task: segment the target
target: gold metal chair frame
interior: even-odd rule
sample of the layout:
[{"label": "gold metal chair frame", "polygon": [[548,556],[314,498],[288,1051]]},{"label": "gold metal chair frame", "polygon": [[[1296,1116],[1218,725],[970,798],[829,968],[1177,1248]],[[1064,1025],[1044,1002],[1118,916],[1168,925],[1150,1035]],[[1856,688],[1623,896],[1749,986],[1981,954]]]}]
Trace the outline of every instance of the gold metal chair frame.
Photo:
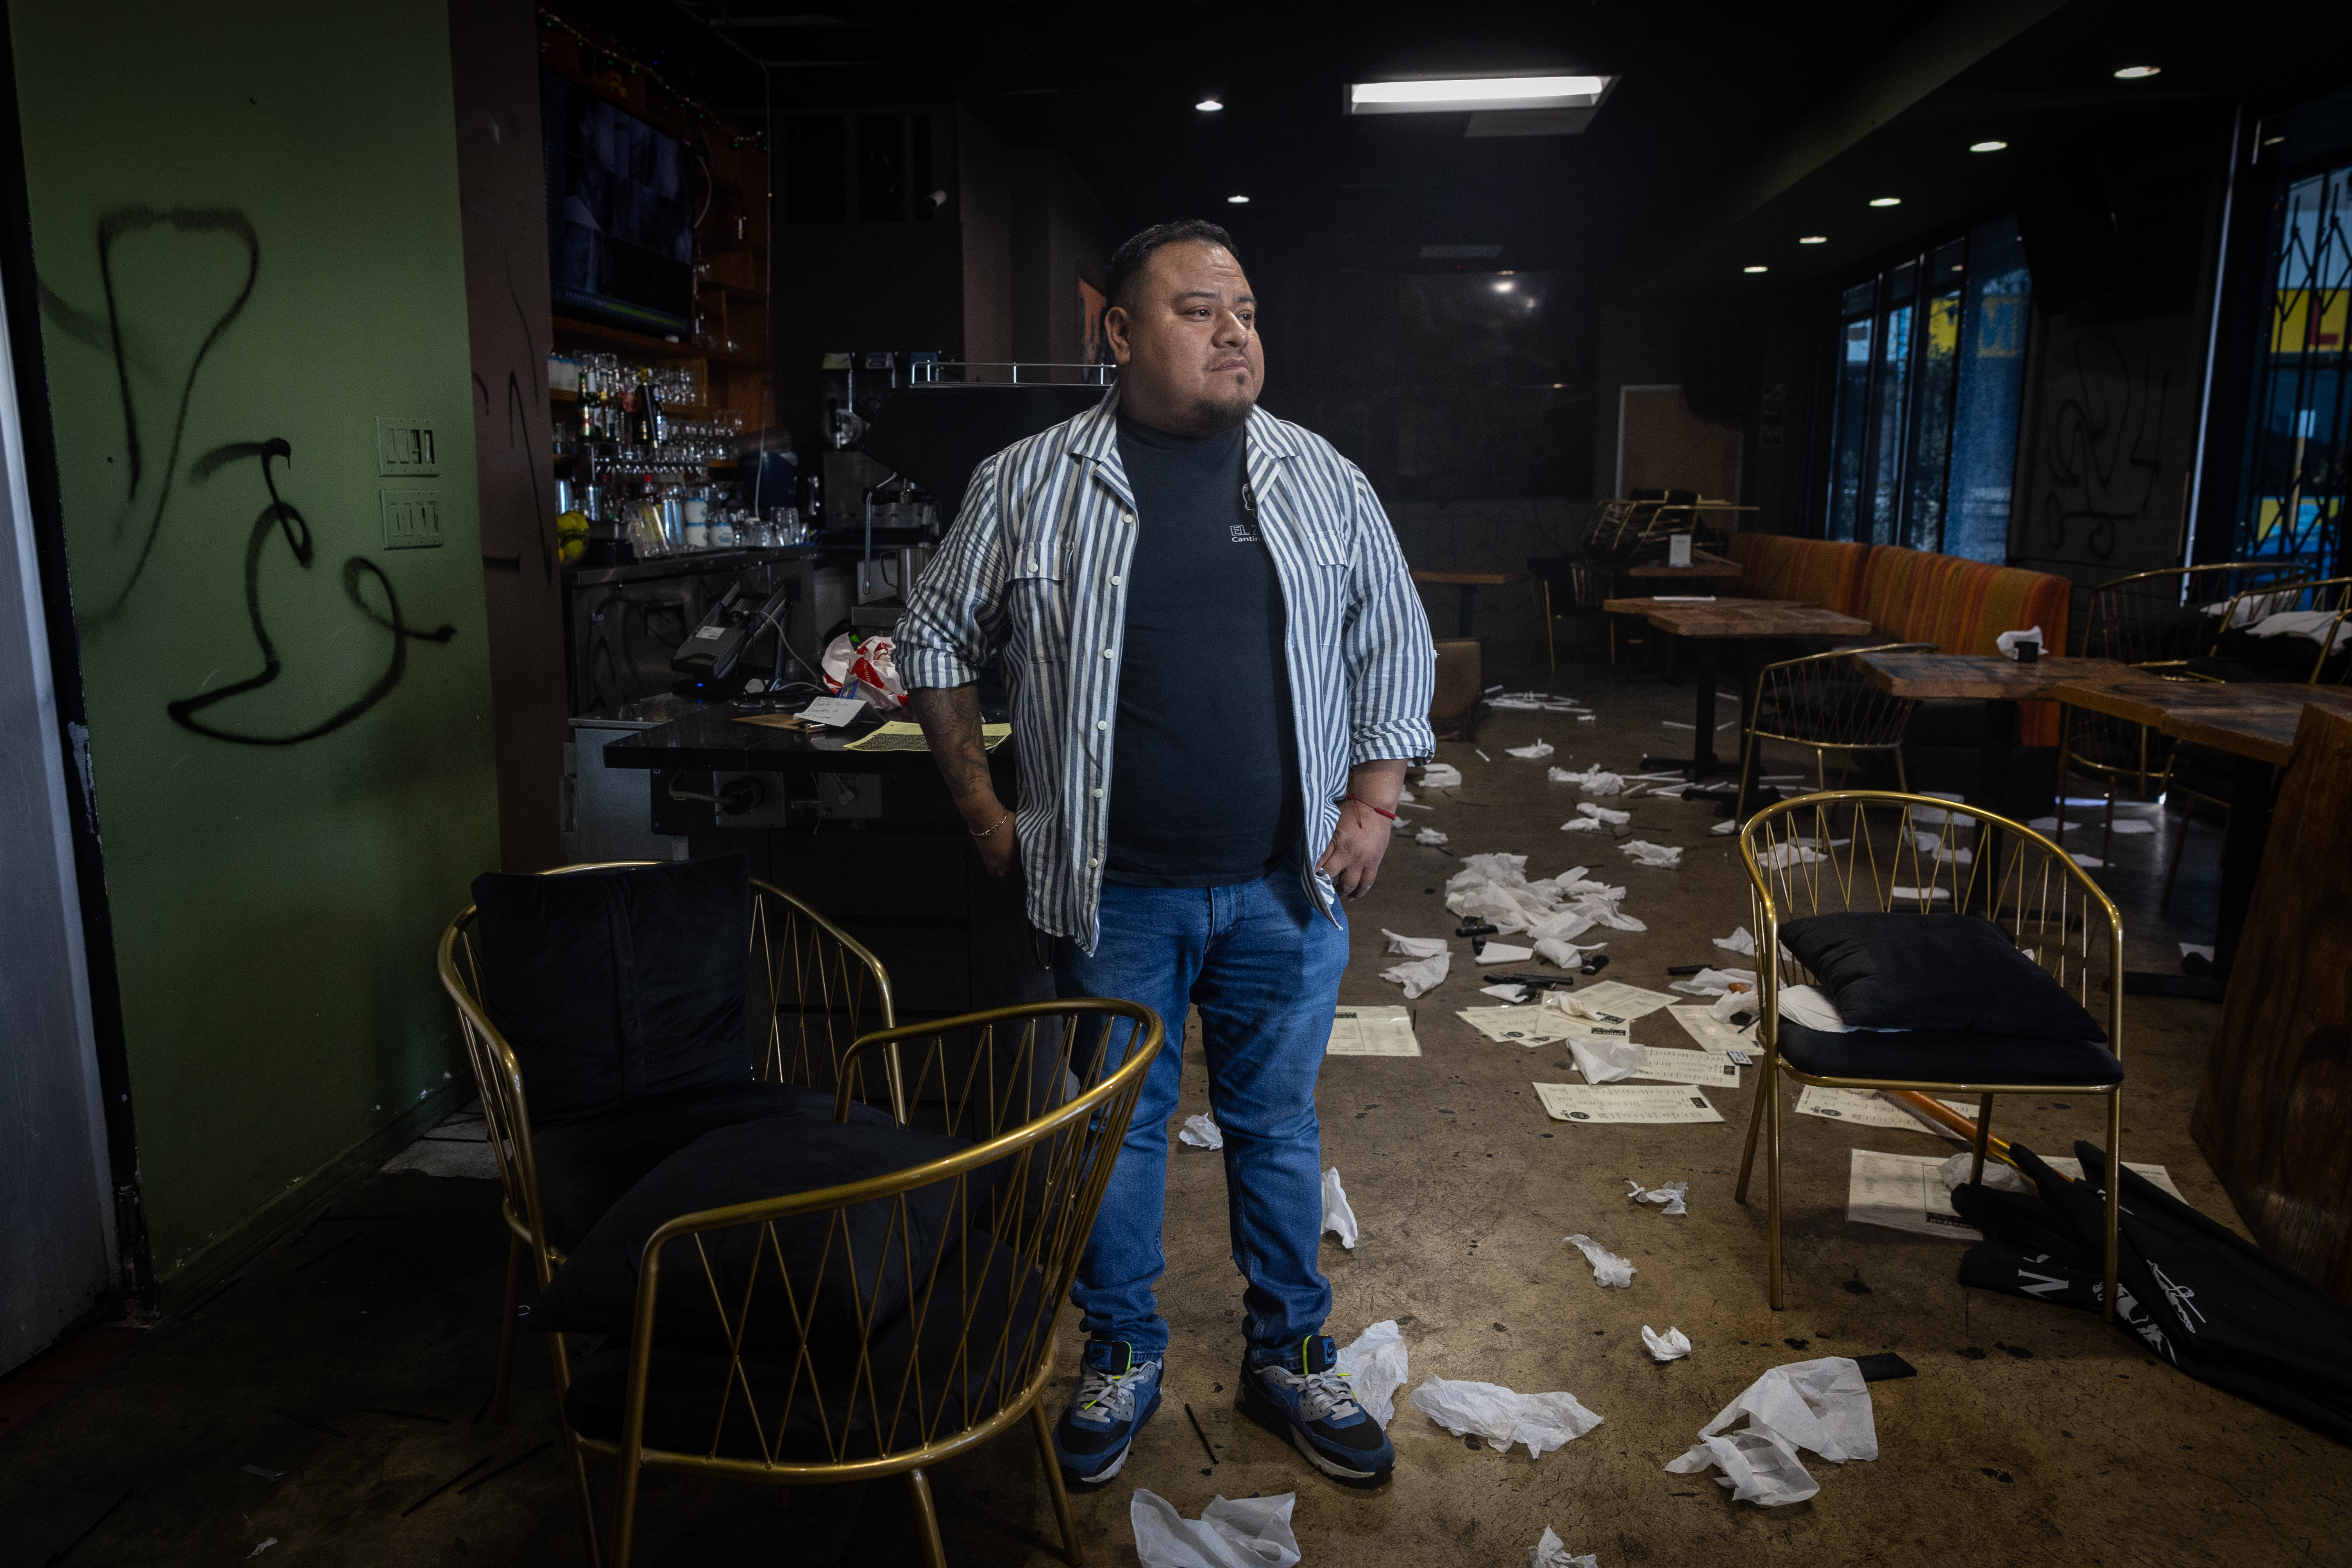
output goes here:
[{"label": "gold metal chair frame", "polygon": [[[1899,790],[1908,790],[1901,750],[1905,730],[1918,700],[1883,691],[1858,671],[1859,655],[1877,653],[1934,653],[1937,646],[1931,643],[1893,643],[1826,651],[1769,664],[1759,672],[1751,721],[1744,741],[1734,820],[1746,821],[1746,801],[1759,740],[1769,740],[1814,751],[1819,789],[1828,791],[1827,755],[1880,751],[1893,756]],[[1772,730],[1760,727],[1769,704],[1783,719],[1813,711],[1824,715],[1819,724]],[[1851,661],[1858,667],[1852,678],[1833,685],[1828,678],[1841,661]],[[1819,700],[1809,705],[1805,700],[1809,690],[1821,694]],[[1842,780],[1851,770],[1842,767]]]},{"label": "gold metal chair frame", "polygon": [[[1990,1138],[1993,1101],[2000,1094],[2103,1096],[2107,1103],[2107,1159],[2119,1167],[2121,1085],[1869,1079],[1806,1073],[1780,1055],[1778,1000],[1783,984],[1811,984],[1811,975],[1780,950],[1780,927],[1788,917],[1843,910],[1893,910],[1895,887],[1914,889],[1919,913],[1980,914],[1996,921],[2088,1010],[2094,993],[2094,928],[2103,929],[2107,1047],[2119,1060],[2123,1054],[2123,934],[2119,912],[2099,886],[2052,840],[2005,816],[1940,799],[1898,792],[1842,791],[1809,795],[1767,806],[1746,823],[1738,840],[1750,882],[1760,993],[1757,1036],[1763,1049],[1759,1084],[1734,1195],[1745,1205],[1760,1136],[1766,1164],[1768,1300],[1775,1311],[1783,1308],[1780,1079],[1822,1087],[1976,1096],[1979,1103],[1971,1180],[1980,1180]],[[2121,1182],[2110,1180],[2106,1194],[2104,1308],[2108,1321],[2115,1321]],[[1954,839],[1962,817],[1975,826],[1973,848]],[[1924,851],[1917,836],[1932,825],[1938,848]],[[1874,807],[1880,821],[1891,817],[1891,832],[1873,835]],[[1965,847],[1972,858],[1966,863],[1942,857]]]},{"label": "gold metal chair frame", "polygon": [[[841,1070],[867,1000],[864,983],[870,978],[874,1009],[886,1030],[897,1024],[889,977],[880,962],[851,935],[793,895],[754,878],[751,948],[768,987],[769,1015],[759,1073],[763,1079],[836,1088],[859,1076]],[[437,952],[438,973],[457,1007],[502,1187],[501,1210],[510,1238],[491,1419],[501,1424],[507,1419],[519,1301],[526,1266],[542,1289],[565,1258],[549,1238],[541,1207],[537,1171],[520,1066],[509,1046],[481,1007],[481,961],[471,929],[477,910],[469,904],[446,930]],[[896,1050],[884,1062],[885,1086],[893,1117],[905,1123],[907,1104]],[[580,863],[541,873],[556,875],[657,865],[652,861]],[[787,1042],[783,1009],[787,977],[794,998],[795,1036]],[[852,1023],[845,1030],[835,1024],[845,1012]],[[820,1008],[807,1006],[813,985]],[[822,1037],[812,1027],[812,1018],[822,1020]]]},{"label": "gold metal chair frame", "polygon": [[[1039,1447],[1068,1563],[1085,1561],[1043,1403],[1054,1369],[1055,1331],[1146,1075],[1165,1040],[1164,1026],[1151,1009],[1127,1001],[1075,998],[1009,1006],[877,1032],[855,1043],[852,1056],[928,1037],[934,1044],[914,1079],[918,1091],[933,1084],[949,1096],[949,1128],[992,1133],[961,1153],[870,1180],[675,1217],[648,1239],[640,1265],[621,1440],[611,1443],[565,1431],[575,1450],[612,1459],[620,1476],[614,1515],[614,1568],[628,1568],[639,1479],[647,1468],[783,1485],[837,1484],[905,1475],[919,1518],[927,1568],[945,1568],[945,1555],[926,1469],[986,1441],[1025,1415]],[[1010,1211],[1024,1203],[1032,1159],[1042,1148],[1046,1185],[1019,1254],[1036,1271],[1039,1310],[1019,1346],[1006,1342],[1018,1324],[1011,1321],[994,1347],[1003,1386],[1019,1380],[985,1418],[896,1452],[815,1463],[742,1458],[712,1452],[695,1454],[647,1447],[642,1436],[665,1249],[707,1233],[896,1199],[921,1188],[952,1181],[963,1200],[962,1178],[979,1168],[1009,1159],[1015,1170],[997,1186],[992,1231],[1021,1230]],[[1063,1022],[1056,1069],[1076,1076],[1081,1087],[1054,1109],[997,1132],[997,1124],[1028,1107],[1014,1104],[1018,1085],[1037,1083],[1037,1026],[1049,1017]],[[949,1081],[946,1037],[971,1030],[984,1045],[961,1087]],[[998,1026],[1026,1023],[1024,1041],[1005,1064],[992,1048]],[[1074,1048],[1088,1018],[1101,1023],[1090,1055]],[[1110,1050],[1118,1018],[1130,1024],[1123,1051]],[[847,1115],[847,1082],[837,1100],[836,1118]],[[864,1345],[857,1371],[871,1376]]]}]

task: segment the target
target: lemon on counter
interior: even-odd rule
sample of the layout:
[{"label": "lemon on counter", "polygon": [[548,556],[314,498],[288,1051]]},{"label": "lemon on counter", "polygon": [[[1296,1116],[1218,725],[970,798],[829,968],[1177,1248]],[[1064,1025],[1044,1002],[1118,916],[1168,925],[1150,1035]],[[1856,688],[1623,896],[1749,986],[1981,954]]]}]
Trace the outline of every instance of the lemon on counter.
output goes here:
[{"label": "lemon on counter", "polygon": [[583,557],[590,531],[590,521],[579,510],[567,510],[559,517],[557,526],[560,558],[565,563],[576,563]]}]

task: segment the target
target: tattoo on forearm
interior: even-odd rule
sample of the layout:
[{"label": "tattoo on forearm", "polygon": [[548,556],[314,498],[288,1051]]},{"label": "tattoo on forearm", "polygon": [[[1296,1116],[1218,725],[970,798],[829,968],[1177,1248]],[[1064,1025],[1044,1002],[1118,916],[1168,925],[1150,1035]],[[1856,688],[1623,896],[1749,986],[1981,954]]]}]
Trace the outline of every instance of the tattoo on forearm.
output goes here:
[{"label": "tattoo on forearm", "polygon": [[959,802],[994,793],[983,739],[975,685],[947,689],[917,689],[910,701],[943,778]]}]

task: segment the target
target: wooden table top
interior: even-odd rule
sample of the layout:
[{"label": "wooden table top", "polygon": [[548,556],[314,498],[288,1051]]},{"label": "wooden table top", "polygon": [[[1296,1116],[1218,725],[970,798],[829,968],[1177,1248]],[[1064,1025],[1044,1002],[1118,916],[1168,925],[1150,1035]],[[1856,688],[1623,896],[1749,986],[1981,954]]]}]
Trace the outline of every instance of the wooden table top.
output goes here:
[{"label": "wooden table top", "polygon": [[2137,675],[2118,681],[2063,685],[2053,695],[2063,701],[2150,726],[2177,739],[2273,764],[2284,764],[2291,758],[2303,709],[2308,705],[2352,718],[2352,689],[2280,683],[2226,683],[2169,680]]},{"label": "wooden table top", "polygon": [[1423,571],[1415,570],[1412,574],[1412,580],[1423,583],[1464,585],[1503,585],[1510,580],[1507,574],[1496,573],[1489,574]]},{"label": "wooden table top", "polygon": [[1924,653],[1872,653],[1860,656],[1873,684],[1893,695],[1920,700],[2020,700],[2051,698],[2061,685],[2099,685],[2132,677],[2130,667],[2113,660],[2048,656],[2030,663],[2020,663],[2002,655],[1972,656]]},{"label": "wooden table top", "polygon": [[1785,637],[1844,637],[1866,635],[1871,629],[1868,622],[1805,602],[1727,598],[1692,601],[1649,597],[1612,599],[1604,602],[1604,611],[1640,616],[1660,629],[1673,635],[1710,638],[1743,638]]}]

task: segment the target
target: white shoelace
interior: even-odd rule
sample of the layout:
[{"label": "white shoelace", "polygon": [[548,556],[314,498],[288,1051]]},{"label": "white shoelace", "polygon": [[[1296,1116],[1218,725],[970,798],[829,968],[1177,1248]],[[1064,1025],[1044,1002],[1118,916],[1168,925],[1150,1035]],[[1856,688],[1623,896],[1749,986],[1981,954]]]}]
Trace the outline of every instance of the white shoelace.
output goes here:
[{"label": "white shoelace", "polygon": [[1092,1411],[1097,1405],[1113,1422],[1122,1422],[1131,1418],[1139,1386],[1156,1371],[1156,1362],[1135,1363],[1127,1373],[1116,1374],[1091,1368],[1085,1370],[1077,1392],[1081,1410]]},{"label": "white shoelace", "polygon": [[1286,1368],[1276,1366],[1270,1368],[1287,1385],[1303,1384],[1302,1412],[1307,1420],[1317,1421],[1345,1420],[1358,1414],[1359,1407],[1346,1381],[1349,1374],[1333,1371],[1305,1374],[1292,1373]]}]

